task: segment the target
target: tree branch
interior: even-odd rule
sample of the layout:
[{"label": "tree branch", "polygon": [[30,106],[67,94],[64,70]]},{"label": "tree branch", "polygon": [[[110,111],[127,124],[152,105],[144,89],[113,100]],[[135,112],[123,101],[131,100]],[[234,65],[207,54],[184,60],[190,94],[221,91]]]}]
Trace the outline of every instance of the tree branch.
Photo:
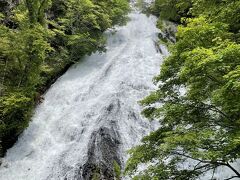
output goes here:
[{"label": "tree branch", "polygon": [[240,178],[240,173],[228,163],[225,165],[230,168],[237,176],[238,177]]},{"label": "tree branch", "polygon": [[[222,165],[220,166],[225,166],[229,168],[238,176],[235,176],[240,178],[240,173],[233,167],[227,162],[228,163],[223,162],[219,160],[220,161],[211,161],[203,160],[196,158],[194,158],[188,155],[178,152],[171,152],[175,155],[182,156],[190,159],[198,161],[202,163],[205,163],[209,165],[211,164],[217,166],[215,167]],[[200,166],[198,169],[201,168]]]},{"label": "tree branch", "polygon": [[230,180],[234,178],[239,178],[239,176],[233,176],[231,177],[223,180]]}]

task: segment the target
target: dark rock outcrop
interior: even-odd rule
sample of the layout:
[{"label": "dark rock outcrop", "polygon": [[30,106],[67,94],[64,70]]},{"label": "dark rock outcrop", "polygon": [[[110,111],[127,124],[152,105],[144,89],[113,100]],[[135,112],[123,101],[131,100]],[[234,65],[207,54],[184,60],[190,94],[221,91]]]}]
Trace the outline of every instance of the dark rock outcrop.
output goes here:
[{"label": "dark rock outcrop", "polygon": [[97,131],[93,132],[91,139],[89,143],[88,154],[88,159],[87,161],[82,168],[82,178],[85,180],[99,179],[104,180],[112,180],[116,179],[116,174],[114,170],[114,167],[116,163],[120,166],[121,166],[121,162],[120,160],[118,151],[120,143],[120,139],[118,133],[112,128],[102,127]]},{"label": "dark rock outcrop", "polygon": [[7,0],[0,0],[0,12],[5,13],[9,12],[9,11],[13,5],[13,2],[10,0],[11,1]]},{"label": "dark rock outcrop", "polygon": [[162,20],[162,24],[161,31],[163,31],[158,34],[158,38],[164,42],[167,42],[176,43],[176,37],[177,29],[177,25],[175,23],[168,21],[164,20],[163,22]]},{"label": "dark rock outcrop", "polygon": [[20,2],[20,0],[0,0],[0,13],[1,13],[5,16],[0,22],[1,23],[5,24],[8,27],[12,29],[15,29],[17,26],[17,24],[11,19],[12,11]]},{"label": "dark rock outcrop", "polygon": [[[2,156],[3,158],[4,154],[4,153],[1,140],[0,138],[0,160]],[[1,167],[1,163],[0,161],[0,165]]]},{"label": "dark rock outcrop", "polygon": [[11,10],[17,5],[20,3],[20,0],[0,0],[0,12],[6,14],[4,15],[9,15]]}]

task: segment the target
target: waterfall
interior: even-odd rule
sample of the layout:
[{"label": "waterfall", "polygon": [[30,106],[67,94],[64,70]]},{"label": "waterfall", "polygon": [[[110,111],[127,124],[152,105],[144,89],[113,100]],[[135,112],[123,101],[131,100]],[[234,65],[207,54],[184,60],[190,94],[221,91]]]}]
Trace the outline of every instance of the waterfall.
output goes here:
[{"label": "waterfall", "polygon": [[[143,98],[156,88],[152,82],[152,78],[159,73],[159,68],[164,56],[169,54],[164,44],[160,46],[163,54],[160,53],[156,47],[156,42],[159,31],[156,27],[156,18],[152,16],[148,17],[134,9],[129,15],[129,21],[126,26],[116,27],[106,32],[107,42],[107,51],[104,53],[96,53],[86,57],[77,64],[73,66],[60,78],[51,87],[44,96],[44,102],[37,107],[31,122],[29,126],[19,138],[18,142],[8,151],[4,159],[0,168],[0,180],[87,180],[92,178],[95,172],[99,175],[101,179],[114,179],[113,174],[114,161],[123,168],[128,156],[126,151],[140,142],[141,138],[152,130],[157,127],[157,122],[150,122],[141,116],[141,108],[137,102]],[[218,168],[215,177],[220,180],[228,177],[233,173],[223,168]],[[211,179],[211,173],[208,173],[200,179]]]},{"label": "waterfall", "polygon": [[159,31],[156,27],[156,18],[152,16],[148,17],[135,10],[129,14],[129,22],[124,27],[116,27],[106,32],[107,39],[107,49],[106,53],[96,53],[90,56],[86,57],[77,64],[72,67],[55,83],[51,87],[44,96],[44,102],[37,107],[31,122],[29,126],[19,138],[18,142],[10,149],[9,149],[0,169],[0,180],[56,180],[61,179],[65,180],[88,179],[92,176],[94,172],[101,171],[100,174],[104,179],[112,179],[113,163],[114,162],[123,167],[127,159],[127,150],[137,144],[141,138],[154,128],[157,124],[151,123],[140,115],[141,109],[138,102],[155,88],[152,83],[152,78],[158,74],[163,55],[157,52],[154,42]]}]

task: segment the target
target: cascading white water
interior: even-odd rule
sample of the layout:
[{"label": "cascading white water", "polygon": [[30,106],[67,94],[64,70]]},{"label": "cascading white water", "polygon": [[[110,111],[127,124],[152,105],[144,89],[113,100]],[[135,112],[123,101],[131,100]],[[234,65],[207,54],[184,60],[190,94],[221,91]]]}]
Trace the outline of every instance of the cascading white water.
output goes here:
[{"label": "cascading white water", "polygon": [[[154,128],[157,124],[152,124],[145,119],[140,115],[141,109],[137,102],[155,88],[152,83],[152,78],[157,74],[164,55],[157,52],[154,42],[159,31],[156,27],[156,18],[152,16],[149,17],[134,10],[129,16],[130,20],[126,26],[122,27],[118,27],[113,31],[109,30],[106,34],[108,38],[107,48],[107,52],[101,54],[97,53],[85,58],[79,63],[70,68],[48,91],[44,97],[44,102],[38,106],[30,124],[13,148],[8,151],[6,156],[0,169],[0,180],[58,180],[60,179],[75,180],[79,170],[88,159],[88,153],[89,143],[92,133],[96,131],[101,127],[111,127],[113,123],[121,142],[119,151],[123,164],[127,159],[127,150],[137,144],[141,138]],[[222,169],[218,169],[216,177],[220,180],[230,176],[230,172]],[[210,174],[205,177],[211,178]],[[167,53],[166,49],[162,51]]]},{"label": "cascading white water", "polygon": [[[13,148],[8,151],[6,156],[0,169],[0,180],[39,180],[76,179],[76,171],[86,162],[87,158],[88,144],[92,133],[100,127],[104,126],[108,127],[111,123],[115,123],[121,140],[120,149],[121,158],[123,162],[127,160],[126,150],[138,143],[141,138],[150,131],[153,126],[147,120],[140,116],[141,109],[137,102],[147,95],[149,91],[154,89],[152,79],[159,71],[160,64],[162,60],[162,55],[158,53],[155,48],[154,42],[157,38],[156,18],[152,16],[148,17],[134,10],[129,16],[130,20],[126,26],[122,27],[116,27],[116,33],[110,30],[106,33],[108,37],[107,52],[101,54],[97,53],[85,58],[79,63],[68,70],[48,91],[44,96],[44,102],[38,106],[30,124]],[[114,110],[109,113],[109,106]]]}]

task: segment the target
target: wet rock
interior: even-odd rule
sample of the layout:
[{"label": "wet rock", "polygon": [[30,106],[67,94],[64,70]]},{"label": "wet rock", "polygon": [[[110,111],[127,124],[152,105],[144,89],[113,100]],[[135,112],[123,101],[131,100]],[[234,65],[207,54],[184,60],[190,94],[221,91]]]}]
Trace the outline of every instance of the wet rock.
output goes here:
[{"label": "wet rock", "polygon": [[176,43],[176,37],[177,29],[177,25],[174,23],[169,21],[163,20],[162,22],[161,20],[161,25],[160,27],[161,31],[158,35],[158,38],[162,40],[163,42],[167,42]]},{"label": "wet rock", "polygon": [[[2,147],[1,142],[2,144],[1,138],[0,140],[0,158],[4,156],[3,148]],[[1,166],[1,162],[0,160],[0,164]]]},{"label": "wet rock", "polygon": [[8,14],[11,12],[8,12],[18,5],[20,2],[20,0],[0,0],[0,12],[5,13],[3,14]]},{"label": "wet rock", "polygon": [[4,14],[5,17],[1,20],[1,23],[5,24],[8,27],[12,29],[15,29],[17,26],[16,21],[15,23],[11,17],[12,13],[12,11],[20,2],[20,0],[0,0],[0,13]]},{"label": "wet rock", "polygon": [[86,163],[84,165],[82,169],[82,178],[85,180],[99,179],[104,180],[113,180],[116,178],[116,174],[114,171],[114,163],[116,164],[117,163],[120,167],[121,163],[118,151],[120,143],[120,139],[118,133],[112,128],[102,127],[97,131],[93,132],[91,139],[89,143],[88,154],[88,159]]}]

